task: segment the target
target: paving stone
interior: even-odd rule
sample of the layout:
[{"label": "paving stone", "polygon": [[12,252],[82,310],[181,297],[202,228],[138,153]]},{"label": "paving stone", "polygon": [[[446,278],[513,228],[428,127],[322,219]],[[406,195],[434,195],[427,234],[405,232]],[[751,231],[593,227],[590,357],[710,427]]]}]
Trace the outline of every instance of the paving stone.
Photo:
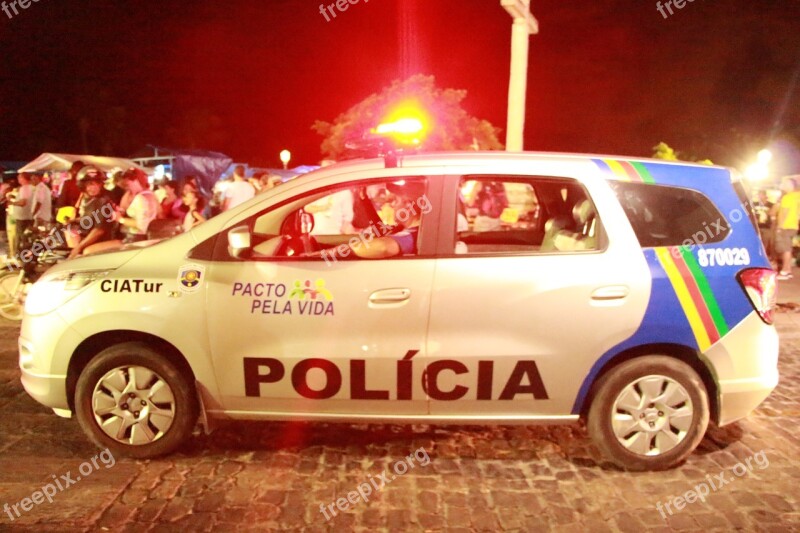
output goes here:
[{"label": "paving stone", "polygon": [[[710,429],[698,450],[684,465],[668,472],[627,473],[610,466],[588,440],[584,426],[405,426],[353,424],[232,423],[210,436],[198,435],[178,453],[162,459],[135,461],[119,458],[113,467],[97,471],[57,495],[52,504],[38,505],[13,522],[0,510],[0,531],[11,528],[21,531],[101,530],[136,531],[350,531],[587,531],[800,531],[800,432],[800,313],[777,315],[782,344],[779,387],[753,415],[735,425]],[[73,420],[61,420],[31,400],[21,389],[15,358],[16,331],[0,323],[0,504],[19,502],[56,475],[77,471],[78,466],[98,453]],[[337,501],[385,471],[392,482],[341,511],[335,507]],[[710,490],[705,499],[676,509],[673,499],[723,473],[731,482]],[[420,448],[427,452],[431,462],[398,475],[392,468]],[[770,463],[761,468],[752,461],[747,473],[738,477],[730,470],[761,451]],[[319,508],[333,503],[336,515],[327,520]]]}]

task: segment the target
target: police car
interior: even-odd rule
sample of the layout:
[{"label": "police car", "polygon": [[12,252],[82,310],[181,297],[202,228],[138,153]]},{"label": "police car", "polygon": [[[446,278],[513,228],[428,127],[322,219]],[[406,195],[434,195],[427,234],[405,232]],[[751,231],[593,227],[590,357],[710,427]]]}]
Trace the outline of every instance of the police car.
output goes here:
[{"label": "police car", "polygon": [[141,458],[170,453],[189,437],[198,421],[208,426],[214,419],[456,424],[586,423],[594,443],[615,464],[634,470],[670,468],[685,459],[700,442],[710,421],[723,426],[749,415],[777,385],[778,336],[772,324],[776,279],[762,247],[745,186],[730,168],[602,156],[535,153],[471,152],[423,154],[346,162],[323,168],[269,191],[174,238],[140,248],[80,258],[55,266],[29,290],[19,344],[22,381],[29,395],[62,416],[74,415],[90,439],[103,448]]}]

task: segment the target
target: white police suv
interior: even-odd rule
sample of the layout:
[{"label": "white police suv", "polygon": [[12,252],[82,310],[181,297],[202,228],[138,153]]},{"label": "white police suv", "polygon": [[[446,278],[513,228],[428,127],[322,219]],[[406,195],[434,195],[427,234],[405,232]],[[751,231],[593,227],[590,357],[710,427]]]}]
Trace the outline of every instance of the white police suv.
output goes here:
[{"label": "white police suv", "polygon": [[585,418],[594,442],[612,462],[629,469],[664,469],[681,462],[699,445],[710,419],[722,426],[748,415],[777,386],[778,337],[772,323],[776,279],[764,252],[743,183],[727,168],[678,163],[582,155],[474,152],[425,154],[342,163],[313,172],[274,189],[179,236],[146,247],[75,259],[54,267],[29,290],[19,344],[23,386],[31,396],[64,417],[75,413],[86,434],[99,446],[138,458],[173,452],[201,420],[236,419],[455,424],[570,423]]}]

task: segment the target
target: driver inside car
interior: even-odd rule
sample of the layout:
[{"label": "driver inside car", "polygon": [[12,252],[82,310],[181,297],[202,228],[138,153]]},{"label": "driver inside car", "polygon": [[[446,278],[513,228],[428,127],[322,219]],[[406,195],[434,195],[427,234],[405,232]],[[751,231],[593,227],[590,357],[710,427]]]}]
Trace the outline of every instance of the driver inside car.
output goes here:
[{"label": "driver inside car", "polygon": [[430,212],[431,206],[425,194],[425,184],[420,182],[389,182],[386,187],[393,196],[391,204],[395,217],[399,224],[395,231],[387,235],[377,236],[371,240],[361,240],[356,244],[348,244],[354,255],[364,259],[380,259],[404,255],[416,255],[418,234],[422,214]]},{"label": "driver inside car", "polygon": [[[344,242],[340,239],[352,234],[348,232],[339,234],[335,244],[328,239],[319,239],[314,237],[315,216],[304,209],[295,212],[283,221],[280,239],[271,239],[268,245],[257,245],[254,250],[259,256],[275,256],[332,257],[338,260],[352,256],[364,259],[380,259],[404,255],[416,255],[418,234],[422,215],[431,212],[432,206],[425,193],[425,184],[420,181],[409,181],[400,179],[384,185],[390,196],[389,205],[382,206],[381,213],[388,209],[391,213],[391,217],[380,216],[375,209],[375,199],[368,196],[361,198],[372,211],[372,216],[367,215],[367,227],[359,230],[357,235]],[[386,219],[396,221],[395,225],[386,224]]]}]

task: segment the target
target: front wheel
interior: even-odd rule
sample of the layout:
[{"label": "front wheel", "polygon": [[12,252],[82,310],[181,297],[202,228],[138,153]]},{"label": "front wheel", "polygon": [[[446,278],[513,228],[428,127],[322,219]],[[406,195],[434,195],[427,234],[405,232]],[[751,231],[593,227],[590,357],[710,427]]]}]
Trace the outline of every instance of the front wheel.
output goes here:
[{"label": "front wheel", "polygon": [[600,379],[589,411],[587,424],[590,435],[595,444],[613,463],[627,470],[661,470],[670,468],[680,463],[690,455],[703,438],[709,422],[709,404],[706,389],[701,379],[691,367],[681,361],[665,356],[645,356],[628,361],[611,370]]},{"label": "front wheel", "polygon": [[75,405],[78,420],[84,431],[95,444],[114,453],[139,458],[149,458],[171,453],[190,436],[198,417],[198,409],[194,386],[175,366],[155,350],[143,343],[130,342],[106,348],[90,361],[79,377],[76,388]]}]

